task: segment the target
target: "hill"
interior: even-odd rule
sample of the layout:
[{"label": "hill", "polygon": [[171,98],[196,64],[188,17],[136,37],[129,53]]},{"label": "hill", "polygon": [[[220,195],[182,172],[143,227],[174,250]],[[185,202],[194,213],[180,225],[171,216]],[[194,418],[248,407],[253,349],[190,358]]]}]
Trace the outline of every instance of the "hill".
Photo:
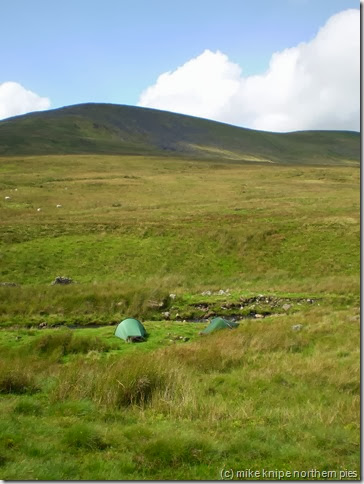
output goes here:
[{"label": "hill", "polygon": [[28,114],[7,119],[0,122],[0,155],[6,156],[17,155],[82,154],[96,153],[103,154],[125,154],[162,155],[201,158],[257,162],[323,164],[358,164],[360,155],[360,135],[356,132],[334,131],[305,131],[289,133],[274,133],[252,130],[194,117],[156,110],[130,106],[105,104],[82,104],[52,110]]}]

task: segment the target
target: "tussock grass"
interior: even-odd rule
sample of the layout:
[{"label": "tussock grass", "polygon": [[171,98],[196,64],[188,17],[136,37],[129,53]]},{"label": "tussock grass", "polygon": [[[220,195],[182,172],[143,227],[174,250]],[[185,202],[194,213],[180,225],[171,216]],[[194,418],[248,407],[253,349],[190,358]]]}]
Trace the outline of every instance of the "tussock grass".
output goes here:
[{"label": "tussock grass", "polygon": [[87,336],[79,335],[75,336],[71,331],[56,331],[58,332],[44,334],[38,339],[33,344],[35,351],[42,355],[50,355],[55,353],[59,356],[64,356],[70,354],[80,353],[85,354],[91,351],[100,352],[104,352],[116,346],[107,342],[96,336]]},{"label": "tussock grass", "polygon": [[32,400],[34,399],[23,398],[17,402],[13,410],[15,414],[28,415],[34,415],[39,416],[43,414],[42,405],[37,401]]},{"label": "tussock grass", "polygon": [[68,366],[59,374],[55,388],[52,394],[53,401],[63,401],[69,398],[74,399],[88,399],[108,408],[116,408],[134,406],[142,408],[156,405],[166,408],[176,403],[180,405],[189,400],[191,391],[186,373],[172,362],[158,355],[151,354],[133,355],[125,357],[121,360],[115,359],[111,361],[78,361]]},{"label": "tussock grass", "polygon": [[40,390],[39,383],[33,368],[28,368],[20,358],[18,361],[8,360],[0,361],[0,393],[7,394],[25,394],[23,393],[31,394]]},{"label": "tussock grass", "polygon": [[77,423],[67,429],[64,435],[63,439],[63,443],[67,446],[73,449],[80,450],[86,450],[90,451],[95,450],[103,450],[107,448],[108,444],[105,439],[101,432],[93,426],[89,424]]}]

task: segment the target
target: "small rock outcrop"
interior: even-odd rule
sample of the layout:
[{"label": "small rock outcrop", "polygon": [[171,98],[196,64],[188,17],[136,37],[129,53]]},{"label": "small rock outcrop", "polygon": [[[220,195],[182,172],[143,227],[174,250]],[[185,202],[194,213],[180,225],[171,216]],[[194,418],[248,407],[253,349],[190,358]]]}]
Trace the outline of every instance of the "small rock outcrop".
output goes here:
[{"label": "small rock outcrop", "polygon": [[53,282],[52,281],[51,285],[67,285],[73,283],[73,280],[70,278],[65,277],[57,276]]}]

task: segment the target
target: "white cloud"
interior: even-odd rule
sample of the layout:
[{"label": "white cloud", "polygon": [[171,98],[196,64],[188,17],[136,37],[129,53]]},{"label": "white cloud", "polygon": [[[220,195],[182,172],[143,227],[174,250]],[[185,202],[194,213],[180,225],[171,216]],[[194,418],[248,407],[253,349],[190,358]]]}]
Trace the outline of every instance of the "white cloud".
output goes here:
[{"label": "white cloud", "polygon": [[244,76],[240,66],[232,62],[223,53],[206,50],[200,55],[172,72],[167,72],[159,76],[155,84],[142,92],[138,105],[198,116],[256,129],[275,131],[288,131],[306,129],[330,129],[359,130],[360,120],[360,15],[359,10],[351,9],[333,15],[312,40],[273,54],[266,72],[260,75]]},{"label": "white cloud", "polygon": [[39,111],[47,109],[50,107],[50,100],[45,97],[41,97],[35,93],[29,90],[26,90],[21,84],[14,82],[5,82],[0,85],[0,119],[2,119],[34,111]]}]

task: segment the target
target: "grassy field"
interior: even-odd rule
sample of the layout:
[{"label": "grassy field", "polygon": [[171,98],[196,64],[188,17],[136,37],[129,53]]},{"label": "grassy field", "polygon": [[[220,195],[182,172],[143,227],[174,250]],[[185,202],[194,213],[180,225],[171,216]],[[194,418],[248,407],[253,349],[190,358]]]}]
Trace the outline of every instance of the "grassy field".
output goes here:
[{"label": "grassy field", "polygon": [[[359,212],[359,168],[347,166],[289,166],[261,163],[212,162],[137,156],[69,155],[0,158],[0,211],[1,215],[0,282],[17,284],[0,286],[0,406],[3,417],[0,424],[0,477],[4,479],[84,480],[151,479],[221,479],[223,470],[248,470],[334,471],[338,477],[360,477],[360,391],[359,368],[360,341]],[[125,317],[139,317],[150,335],[145,343],[130,345],[112,336],[116,323]],[[224,315],[240,320],[239,328],[202,337],[198,335],[212,315]],[[56,276],[70,277],[76,282],[67,286],[50,285]]]}]

